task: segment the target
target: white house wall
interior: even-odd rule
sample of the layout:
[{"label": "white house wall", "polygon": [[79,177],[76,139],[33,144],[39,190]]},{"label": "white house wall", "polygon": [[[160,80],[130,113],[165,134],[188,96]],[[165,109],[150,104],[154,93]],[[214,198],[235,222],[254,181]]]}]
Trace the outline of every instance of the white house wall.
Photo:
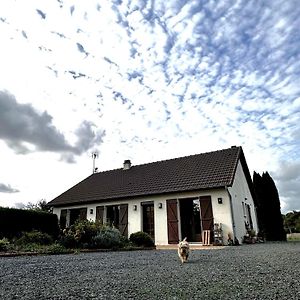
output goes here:
[{"label": "white house wall", "polygon": [[232,200],[232,204],[235,228],[234,229],[235,233],[235,237],[241,242],[246,232],[245,225],[245,221],[247,221],[246,215],[244,214],[243,207],[243,202],[250,205],[252,221],[253,221],[253,227],[257,234],[258,230],[255,208],[254,203],[247,182],[241,163],[239,162],[237,167],[236,174],[232,187],[229,187],[228,190],[231,196]]},{"label": "white house wall", "polygon": [[[96,218],[96,206],[108,206],[113,205],[128,204],[128,237],[132,233],[142,230],[142,202],[150,201],[154,201],[154,213],[155,235],[155,245],[164,245],[168,244],[167,210],[167,204],[166,200],[171,199],[179,199],[204,196],[211,196],[212,208],[214,220],[214,223],[221,223],[223,231],[223,239],[226,245],[228,233],[232,233],[233,230],[231,222],[231,218],[229,197],[227,191],[224,189],[213,189],[215,190],[210,190],[172,194],[157,196],[150,196],[132,199],[111,201],[107,202],[102,202],[84,205],[68,206],[56,208],[53,209],[53,213],[57,214],[58,218],[60,218],[60,213],[62,209],[66,209],[87,208],[87,219],[94,222]],[[218,198],[222,198],[222,204],[218,204]],[[162,208],[159,208],[159,203],[162,203]],[[179,220],[179,234],[181,226]],[[133,210],[136,204],[137,210]],[[180,236],[180,234],[178,238],[184,238]],[[91,215],[91,208],[93,213]]]}]

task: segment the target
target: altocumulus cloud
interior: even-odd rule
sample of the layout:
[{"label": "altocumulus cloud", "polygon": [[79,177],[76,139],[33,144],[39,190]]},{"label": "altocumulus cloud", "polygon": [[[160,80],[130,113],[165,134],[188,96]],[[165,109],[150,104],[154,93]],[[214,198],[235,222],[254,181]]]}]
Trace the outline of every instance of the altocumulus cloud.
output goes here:
[{"label": "altocumulus cloud", "polygon": [[94,124],[85,120],[76,131],[77,141],[74,146],[69,143],[64,136],[52,123],[52,118],[46,111],[41,114],[36,111],[32,105],[28,104],[19,104],[16,100],[14,96],[6,92],[0,91],[0,139],[4,140],[8,146],[18,154],[26,154],[31,152],[40,151],[56,152],[62,154],[62,159],[68,162],[74,162],[74,155],[80,155],[85,151],[97,144],[101,143],[105,132],[101,131],[96,133],[92,129]]},{"label": "altocumulus cloud", "polygon": [[[67,107],[66,114],[72,104],[82,101],[89,111],[97,112],[101,124],[105,124],[106,136],[102,149],[108,149],[106,153],[109,161],[113,149],[122,156],[140,156],[140,162],[144,161],[145,154],[150,160],[167,158],[226,147],[233,144],[242,145],[249,155],[249,165],[259,172],[269,171],[275,180],[287,209],[297,208],[297,200],[299,176],[299,158],[300,136],[300,94],[299,75],[300,7],[297,0],[234,1],[160,0],[90,0],[85,3],[45,0],[39,4],[2,0],[0,24],[4,33],[2,40],[0,61],[2,77],[0,81],[5,88],[21,95],[23,78],[30,75],[32,82],[41,81],[43,73],[47,80],[42,85],[34,87],[42,97],[46,95],[51,99],[49,103]],[[6,120],[5,135],[1,126],[0,137],[18,153],[31,151],[33,146],[38,151],[52,151],[61,153],[61,159],[70,163],[79,155],[101,141],[104,133],[94,134],[92,123],[85,121],[73,132],[77,139],[71,145],[64,134],[55,128],[49,112],[40,114],[32,106],[13,104],[22,112],[24,128],[18,130]],[[35,123],[40,125],[48,139],[39,136]],[[38,62],[35,72],[27,73],[33,62]],[[29,128],[36,133],[28,135]],[[23,93],[29,93],[27,86]],[[155,145],[159,151],[153,151]]]}]

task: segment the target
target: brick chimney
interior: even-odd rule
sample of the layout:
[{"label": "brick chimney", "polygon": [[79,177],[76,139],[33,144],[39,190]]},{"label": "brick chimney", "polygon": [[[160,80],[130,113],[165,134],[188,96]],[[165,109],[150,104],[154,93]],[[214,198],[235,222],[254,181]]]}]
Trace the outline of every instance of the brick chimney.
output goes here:
[{"label": "brick chimney", "polygon": [[127,170],[131,168],[131,161],[129,160],[124,160],[123,166],[123,170]]}]

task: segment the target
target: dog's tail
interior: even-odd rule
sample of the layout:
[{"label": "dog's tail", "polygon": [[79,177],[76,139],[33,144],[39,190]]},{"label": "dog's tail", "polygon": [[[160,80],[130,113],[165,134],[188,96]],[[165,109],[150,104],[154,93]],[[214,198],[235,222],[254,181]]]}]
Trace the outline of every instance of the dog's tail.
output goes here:
[{"label": "dog's tail", "polygon": [[187,237],[186,236],[183,240],[183,241],[187,241]]}]

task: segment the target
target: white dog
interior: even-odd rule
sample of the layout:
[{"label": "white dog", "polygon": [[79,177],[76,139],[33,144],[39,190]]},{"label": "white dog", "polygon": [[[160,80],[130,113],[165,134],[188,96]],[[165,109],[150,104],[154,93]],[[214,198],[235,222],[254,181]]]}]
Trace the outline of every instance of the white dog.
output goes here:
[{"label": "white dog", "polygon": [[186,239],[188,238],[184,238],[180,243],[179,241],[178,248],[178,255],[182,263],[182,264],[187,261],[189,255],[190,249],[189,244]]}]

